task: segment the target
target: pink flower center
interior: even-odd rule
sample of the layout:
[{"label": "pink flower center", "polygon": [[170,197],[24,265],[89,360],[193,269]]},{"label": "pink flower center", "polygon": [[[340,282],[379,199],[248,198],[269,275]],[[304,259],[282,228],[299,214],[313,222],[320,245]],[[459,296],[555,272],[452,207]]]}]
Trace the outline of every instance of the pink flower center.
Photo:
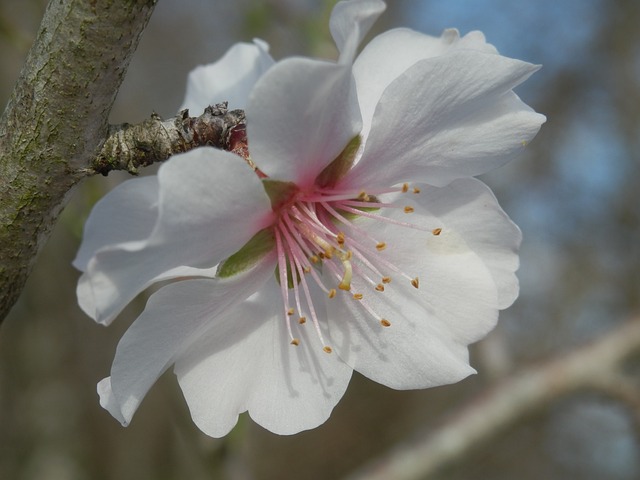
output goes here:
[{"label": "pink flower center", "polygon": [[[341,190],[333,188],[315,186],[307,191],[294,188],[285,199],[274,206],[276,217],[274,225],[278,264],[277,275],[280,285],[286,323],[292,345],[298,345],[301,341],[293,335],[291,327],[292,318],[297,317],[298,324],[304,324],[310,318],[326,352],[331,354],[332,350],[324,341],[314,306],[310,284],[315,284],[331,299],[342,294],[348,296],[347,301],[355,301],[384,327],[391,327],[391,322],[377,314],[365,299],[368,294],[380,294],[391,281],[392,276],[400,276],[415,288],[419,288],[419,278],[406,274],[380,253],[387,248],[386,242],[372,237],[370,233],[359,226],[356,218],[363,217],[404,227],[423,229],[413,224],[399,221],[380,215],[379,210],[390,208],[402,208],[406,214],[413,213],[413,208],[381,202],[375,195],[401,191],[406,193],[410,188],[405,184],[400,188],[372,192]],[[352,292],[352,282],[355,276],[365,280],[359,285],[366,285],[370,291]],[[435,229],[431,233],[438,236],[441,230]],[[415,188],[412,193],[419,193],[419,189]]]}]

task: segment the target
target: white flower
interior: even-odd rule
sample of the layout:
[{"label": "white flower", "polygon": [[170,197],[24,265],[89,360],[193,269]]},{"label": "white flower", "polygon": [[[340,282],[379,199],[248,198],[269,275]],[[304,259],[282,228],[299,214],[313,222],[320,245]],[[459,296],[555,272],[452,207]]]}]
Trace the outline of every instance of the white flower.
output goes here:
[{"label": "white flower", "polygon": [[[235,102],[246,106],[248,137],[252,159],[268,177],[262,180],[241,159],[229,153],[204,147],[173,158],[160,167],[158,175],[124,182],[98,203],[87,222],[84,241],[74,265],[84,272],[77,287],[80,306],[96,320],[107,325],[136,294],[159,280],[176,279],[152,295],[144,311],[121,339],[109,377],[98,384],[102,405],[126,426],[157,377],[173,365],[195,422],[207,435],[224,436],[245,410],[260,425],[276,433],[290,434],[322,424],[345,391],[353,370],[395,389],[415,389],[456,382],[475,372],[468,362],[468,346],[494,327],[500,310],[509,306],[518,294],[517,270],[520,234],[486,186],[472,177],[506,163],[535,135],[544,120],[511,91],[538,67],[500,56],[477,31],[461,38],[453,29],[436,38],[403,29],[392,30],[373,39],[354,61],[356,47],[385,4],[364,0],[338,3],[331,18],[331,30],[341,55],[337,63],[295,57],[272,65],[263,44],[242,46],[247,55],[226,55],[223,60],[192,75],[185,105],[194,110],[221,99],[216,84],[220,71],[232,71],[235,61],[245,80]],[[230,94],[228,76],[223,74],[224,94]]]}]

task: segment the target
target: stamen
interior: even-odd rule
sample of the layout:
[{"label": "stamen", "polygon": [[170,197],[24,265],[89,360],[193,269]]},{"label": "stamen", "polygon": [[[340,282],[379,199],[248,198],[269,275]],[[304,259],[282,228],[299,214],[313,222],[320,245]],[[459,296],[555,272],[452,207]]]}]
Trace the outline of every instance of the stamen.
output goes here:
[{"label": "stamen", "polygon": [[402,187],[402,193],[406,193],[408,191],[409,187],[408,183],[404,183]]},{"label": "stamen", "polygon": [[327,346],[324,346],[323,349],[323,351],[329,354],[333,351],[331,347]]},{"label": "stamen", "polygon": [[295,338],[292,340],[291,340],[290,344],[296,346],[298,346],[300,343],[299,339]]},{"label": "stamen", "polygon": [[437,236],[441,234],[442,230],[442,228],[436,228],[432,230],[432,234],[435,236]]},{"label": "stamen", "polygon": [[336,289],[332,288],[333,289],[330,289],[328,293],[328,297],[331,299],[335,297],[337,293]]},{"label": "stamen", "polygon": [[415,278],[411,280],[411,284],[414,288],[418,289],[419,287],[419,279],[420,278],[416,277]]},{"label": "stamen", "polygon": [[383,318],[383,319],[380,320],[380,324],[384,327],[390,327],[391,325],[391,323],[387,320]]},{"label": "stamen", "polygon": [[385,276],[383,277],[382,278],[382,283],[385,284],[389,284],[391,281],[391,277]]},{"label": "stamen", "polygon": [[363,294],[359,293],[355,293],[354,295],[353,293],[353,298],[357,300],[362,300],[363,296]]},{"label": "stamen", "polygon": [[414,208],[410,206],[405,206],[403,210],[404,210],[404,212],[408,214],[408,213],[412,213],[414,212]]},{"label": "stamen", "polygon": [[419,194],[421,192],[420,188],[416,187],[413,188],[413,193],[415,194]]},{"label": "stamen", "polygon": [[384,242],[379,242],[378,244],[377,242],[376,249],[379,251],[383,251],[386,247],[386,243]]},{"label": "stamen", "polygon": [[306,316],[305,318],[304,316],[299,318],[298,323],[301,325],[306,323]]},{"label": "stamen", "polygon": [[384,292],[385,288],[383,284],[379,283],[375,288],[376,291],[380,292]]},{"label": "stamen", "polygon": [[289,308],[287,311],[287,315],[290,316],[292,316],[294,314],[294,310],[293,308]]}]

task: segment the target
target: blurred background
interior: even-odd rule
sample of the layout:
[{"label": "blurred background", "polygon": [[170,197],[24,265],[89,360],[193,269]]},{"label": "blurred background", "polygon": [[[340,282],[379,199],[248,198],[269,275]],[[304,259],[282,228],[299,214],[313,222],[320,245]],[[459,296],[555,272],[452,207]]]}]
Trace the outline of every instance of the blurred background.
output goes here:
[{"label": "blurred background", "polygon": [[[21,299],[0,328],[0,480],[223,479],[338,479],[392,448],[411,444],[411,439],[446,423],[457,409],[509,375],[597,339],[640,312],[640,2],[630,0],[394,0],[374,28],[374,33],[401,25],[434,35],[451,26],[462,33],[481,29],[502,54],[545,66],[516,92],[549,120],[521,158],[483,178],[524,233],[520,267],[521,295],[515,305],[502,313],[498,329],[473,349],[472,360],[479,374],[456,385],[421,391],[394,391],[355,375],[344,399],[324,426],[292,437],[273,436],[244,415],[235,430],[224,439],[209,439],[193,426],[173,374],[166,373],[145,399],[131,426],[124,429],[98,406],[95,383],[108,374],[118,338],[144,306],[145,298],[138,298],[109,329],[95,325],[76,305],[75,289],[78,273],[71,267],[84,222],[94,202],[127,175],[118,173],[86,181],[75,193],[41,255]],[[328,31],[328,17],[333,2],[324,0],[287,0],[216,2],[209,0],[164,0],[159,3],[132,62],[112,113],[111,123],[140,122],[154,111],[165,117],[174,116],[182,101],[187,73],[196,65],[216,61],[234,42],[259,37],[269,42],[275,59],[298,53],[331,58],[336,55]],[[480,445],[432,479],[566,479],[623,480],[640,478],[640,414],[627,403],[603,393],[580,392],[543,406]],[[46,6],[45,0],[0,0],[0,106],[5,104]]]}]

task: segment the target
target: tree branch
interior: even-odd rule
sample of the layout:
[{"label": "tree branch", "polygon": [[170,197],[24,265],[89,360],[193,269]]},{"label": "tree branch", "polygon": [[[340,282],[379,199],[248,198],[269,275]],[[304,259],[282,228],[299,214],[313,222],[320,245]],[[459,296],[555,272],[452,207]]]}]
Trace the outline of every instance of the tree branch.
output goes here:
[{"label": "tree branch", "polygon": [[245,116],[242,110],[228,111],[226,102],[208,107],[200,117],[189,117],[188,109],[181,111],[178,116],[164,121],[156,114],[152,114],[151,118],[137,125],[123,124],[109,127],[109,135],[100,152],[87,170],[88,174],[100,173],[106,175],[113,170],[125,170],[132,174],[137,174],[139,168],[163,161],[175,154],[184,152],[200,146],[207,145],[237,153],[246,158],[248,153],[246,148]]},{"label": "tree branch", "polygon": [[[410,445],[405,445],[383,456],[348,478],[351,480],[414,480],[427,478],[466,454],[526,415],[565,395],[581,390],[596,388],[606,393],[611,387],[611,378],[616,378],[624,361],[640,350],[640,318],[622,326],[591,344],[539,366],[520,371],[472,401],[458,412],[448,423],[420,438]],[[626,398],[638,398],[638,390],[631,396],[627,382],[623,393]],[[621,391],[618,384],[618,390],[609,392],[617,398]]]},{"label": "tree branch", "polygon": [[39,251],[47,237],[71,189],[87,172],[87,166],[97,155],[108,135],[108,116],[132,55],[155,6],[156,0],[51,0],[48,6],[36,38],[0,122],[0,320],[4,318],[18,297]]}]

